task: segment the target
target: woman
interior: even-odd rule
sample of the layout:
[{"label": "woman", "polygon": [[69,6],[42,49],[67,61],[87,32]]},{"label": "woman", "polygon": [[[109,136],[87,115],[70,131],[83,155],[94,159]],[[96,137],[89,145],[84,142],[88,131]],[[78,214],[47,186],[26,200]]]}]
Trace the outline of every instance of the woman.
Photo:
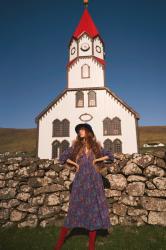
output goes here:
[{"label": "woman", "polygon": [[66,218],[65,216],[64,225],[61,229],[57,243],[54,250],[60,250],[64,242],[66,234],[68,233],[69,229],[78,227],[88,229],[89,231],[89,250],[95,250],[96,229],[108,229],[111,225],[109,217],[109,212],[106,198],[105,196],[102,178],[97,169],[96,163],[108,159],[115,160],[111,152],[101,147],[100,143],[96,141],[96,138],[93,131],[91,126],[87,123],[83,123],[78,125],[74,128],[77,134],[76,140],[73,142],[72,146],[65,150],[60,156],[59,161],[61,164],[68,163],[76,167],[76,172],[75,177],[73,181],[72,190],[70,195],[68,212]]}]

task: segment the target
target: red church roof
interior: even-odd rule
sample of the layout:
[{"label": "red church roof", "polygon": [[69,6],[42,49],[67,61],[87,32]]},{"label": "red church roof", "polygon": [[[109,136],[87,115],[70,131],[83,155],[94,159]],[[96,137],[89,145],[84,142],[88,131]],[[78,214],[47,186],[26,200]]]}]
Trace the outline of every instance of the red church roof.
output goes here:
[{"label": "red church roof", "polygon": [[73,35],[74,37],[78,39],[80,35],[84,32],[85,32],[90,36],[93,38],[98,35],[99,35],[99,33],[89,13],[87,8],[85,8],[85,9],[78,25]]}]

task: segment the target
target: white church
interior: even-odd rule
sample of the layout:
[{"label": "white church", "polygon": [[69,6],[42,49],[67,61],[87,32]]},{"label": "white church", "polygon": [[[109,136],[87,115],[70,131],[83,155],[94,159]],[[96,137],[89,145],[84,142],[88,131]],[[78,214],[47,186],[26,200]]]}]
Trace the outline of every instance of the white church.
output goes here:
[{"label": "white church", "polygon": [[106,86],[105,79],[105,48],[104,43],[89,13],[87,3],[88,1],[84,0],[85,9],[78,25],[73,34],[69,44],[69,60],[67,66],[67,87],[35,118],[38,133],[37,138],[37,156],[41,159],[47,159],[58,158],[61,153],[68,147],[71,146],[72,141],[76,138],[75,126],[79,123],[89,123],[92,127],[98,141],[100,141],[103,147],[110,150],[114,153],[120,152],[129,154],[138,152],[138,126],[139,114],[135,111],[126,103],[114,93],[111,89]]}]

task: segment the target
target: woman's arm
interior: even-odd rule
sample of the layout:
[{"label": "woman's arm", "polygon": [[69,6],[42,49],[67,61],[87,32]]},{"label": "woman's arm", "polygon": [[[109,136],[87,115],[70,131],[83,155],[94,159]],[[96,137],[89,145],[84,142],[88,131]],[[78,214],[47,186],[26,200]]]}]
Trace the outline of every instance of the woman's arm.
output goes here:
[{"label": "woman's arm", "polygon": [[103,161],[109,159],[109,156],[104,156],[93,160],[93,164],[98,163],[96,162]]},{"label": "woman's arm", "polygon": [[75,166],[76,167],[76,171],[77,173],[79,169],[79,165],[75,162],[69,159],[67,159],[66,162],[70,164]]}]

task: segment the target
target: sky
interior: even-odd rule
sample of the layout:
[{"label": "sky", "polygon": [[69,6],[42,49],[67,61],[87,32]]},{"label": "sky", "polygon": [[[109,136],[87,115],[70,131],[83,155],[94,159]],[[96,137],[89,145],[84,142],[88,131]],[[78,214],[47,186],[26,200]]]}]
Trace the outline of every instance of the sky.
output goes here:
[{"label": "sky", "polygon": [[[78,24],[84,10],[83,0],[0,0],[0,116],[0,127],[7,128],[32,128],[36,127],[35,118],[59,93],[63,91],[67,84],[66,71],[66,66],[68,62],[68,48],[69,42],[75,29]],[[106,60],[106,86],[114,92],[129,105],[140,114],[139,126],[166,125],[166,27],[166,0],[89,0],[89,5],[88,9],[96,25],[105,44]]]}]

